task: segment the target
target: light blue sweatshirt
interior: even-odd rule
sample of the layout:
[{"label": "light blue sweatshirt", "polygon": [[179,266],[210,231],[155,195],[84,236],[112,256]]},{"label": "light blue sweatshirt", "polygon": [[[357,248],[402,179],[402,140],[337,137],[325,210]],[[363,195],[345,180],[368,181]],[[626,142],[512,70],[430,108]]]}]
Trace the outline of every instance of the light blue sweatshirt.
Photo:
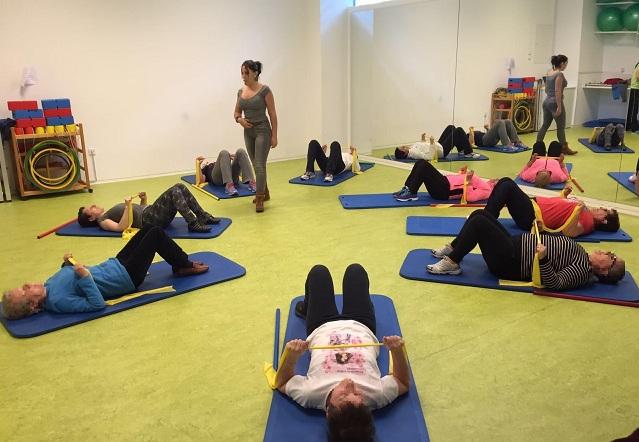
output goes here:
[{"label": "light blue sweatshirt", "polygon": [[91,275],[81,279],[74,271],[73,266],[64,266],[44,283],[47,294],[44,305],[44,309],[51,312],[64,313],[86,312],[100,310],[106,306],[105,300],[119,297],[135,290],[132,280],[123,265],[115,258],[111,258],[106,261],[95,266],[87,267]]}]

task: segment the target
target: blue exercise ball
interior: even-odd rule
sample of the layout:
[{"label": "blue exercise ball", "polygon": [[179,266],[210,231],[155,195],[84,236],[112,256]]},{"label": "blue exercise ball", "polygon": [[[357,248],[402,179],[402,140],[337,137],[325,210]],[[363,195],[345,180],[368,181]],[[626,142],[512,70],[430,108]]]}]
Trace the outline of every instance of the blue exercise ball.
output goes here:
[{"label": "blue exercise ball", "polygon": [[619,31],[623,29],[623,23],[622,12],[619,8],[615,7],[604,7],[599,13],[597,17],[597,27],[600,31],[604,32]]},{"label": "blue exercise ball", "polygon": [[625,29],[632,31],[637,31],[639,26],[639,4],[636,4],[629,7],[624,11],[623,16],[623,24]]}]

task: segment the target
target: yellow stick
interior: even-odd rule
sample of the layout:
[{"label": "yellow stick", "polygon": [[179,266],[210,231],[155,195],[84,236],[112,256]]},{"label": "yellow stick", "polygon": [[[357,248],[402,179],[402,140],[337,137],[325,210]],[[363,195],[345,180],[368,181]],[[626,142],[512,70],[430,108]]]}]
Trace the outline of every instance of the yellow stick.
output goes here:
[{"label": "yellow stick", "polygon": [[213,194],[203,189],[202,186],[206,185],[206,181],[203,179],[200,164],[201,166],[201,160],[196,158],[195,163],[195,183],[192,187],[209,196],[213,198],[219,202],[220,198]]},{"label": "yellow stick", "polygon": [[205,194],[213,198],[218,201],[220,200],[220,198],[213,194],[205,190],[200,187],[195,185],[191,185],[192,187]]},{"label": "yellow stick", "polygon": [[325,350],[345,348],[366,347],[380,347],[385,345],[382,343],[355,343],[351,344],[341,344],[335,345],[317,346],[309,347],[309,350]]},{"label": "yellow stick", "polygon": [[158,288],[134,293],[115,299],[105,301],[107,305],[115,305],[144,295],[160,293],[169,292],[175,292],[174,286],[171,285]]}]

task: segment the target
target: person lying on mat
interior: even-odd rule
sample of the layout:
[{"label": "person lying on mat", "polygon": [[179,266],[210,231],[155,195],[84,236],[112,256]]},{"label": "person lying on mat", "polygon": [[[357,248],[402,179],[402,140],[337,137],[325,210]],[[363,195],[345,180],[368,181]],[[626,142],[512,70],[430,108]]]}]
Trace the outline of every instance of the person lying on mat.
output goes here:
[{"label": "person lying on mat", "polygon": [[321,146],[317,140],[311,140],[308,146],[306,171],[299,177],[303,180],[308,180],[315,177],[314,163],[317,163],[324,176],[324,182],[333,182],[334,176],[346,171],[350,171],[353,163],[353,153],[356,147],[350,146],[350,152],[342,152],[339,142],[333,141],[330,146],[329,157],[326,156],[327,144]]},{"label": "person lying on mat", "polygon": [[396,148],[394,154],[396,159],[406,159],[406,158],[418,160],[418,159],[431,160],[444,157],[444,150],[441,144],[435,141],[433,136],[429,136],[427,141],[427,133],[421,133],[421,140],[410,145],[403,145]]},{"label": "person lying on mat", "polygon": [[73,313],[97,311],[106,307],[105,299],[113,299],[134,292],[143,282],[156,253],[172,266],[173,272],[176,276],[184,276],[200,274],[208,271],[208,266],[203,263],[189,260],[188,255],[159,227],[147,225],[137,232],[115,257],[90,268],[78,263],[70,264],[72,254],[64,254],[62,268],[44,282],[26,283],[22,286],[5,292],[2,299],[3,314],[8,319],[19,319],[44,310],[55,313]]},{"label": "person lying on mat", "polygon": [[524,181],[535,184],[535,186],[543,188],[553,183],[565,183],[569,177],[569,173],[564,163],[564,155],[561,151],[561,144],[557,141],[551,142],[547,151],[543,141],[537,141],[533,147],[533,152],[530,159],[519,174],[519,177]]},{"label": "person lying on mat", "polygon": [[[438,158],[447,157],[454,147],[458,150],[459,154],[467,158],[480,158],[479,154],[474,153],[468,135],[463,128],[452,125],[448,125],[442,132],[436,144],[441,145],[441,154],[438,149]],[[407,154],[404,149],[395,149],[395,156],[397,159],[410,158],[420,159],[417,157],[413,157]],[[426,134],[422,134],[422,142],[427,138]],[[425,159],[432,159],[432,154],[430,158],[422,158]],[[433,144],[432,141],[428,144]]]},{"label": "person lying on mat", "polygon": [[437,200],[460,199],[464,192],[464,183],[466,183],[466,202],[474,202],[487,199],[491,193],[495,184],[496,180],[486,180],[476,176],[472,170],[468,170],[465,165],[457,174],[442,175],[431,163],[424,160],[418,160],[414,165],[405,183],[404,187],[392,195],[396,200],[401,202],[414,201],[418,199],[417,193],[422,184],[424,184],[430,196]]},{"label": "person lying on mat", "polygon": [[294,339],[285,344],[289,355],[277,371],[276,384],[278,389],[304,407],[325,410],[330,435],[335,440],[373,440],[374,429],[371,410],[383,407],[408,391],[410,380],[409,368],[403,347],[404,343],[400,336],[387,336],[383,338],[384,345],[389,349],[393,364],[393,374],[382,377],[377,362],[379,346],[316,350],[312,350],[310,364],[306,376],[294,375],[295,366],[302,354],[314,346],[367,343],[377,343],[375,312],[370,298],[368,274],[360,264],[350,264],[346,270],[343,281],[343,309],[341,314],[337,311],[331,274],[325,266],[317,265],[310,270],[305,283],[305,299],[295,306],[295,313],[306,320],[307,340]]},{"label": "person lying on mat", "polygon": [[593,129],[593,133],[589,141],[601,147],[605,147],[605,150],[610,151],[614,147],[625,147],[624,143],[625,129],[624,124],[616,124],[610,123],[604,127],[596,127]]},{"label": "person lying on mat", "polygon": [[132,227],[139,228],[146,224],[149,224],[165,228],[172,222],[178,211],[187,223],[189,231],[203,233],[211,231],[210,224],[218,224],[221,220],[204,211],[195,198],[184,184],[179,183],[166,190],[153,204],[147,206],[147,194],[141,191],[138,195],[141,200],[139,205],[131,202],[131,198],[126,198],[124,202],[116,205],[106,211],[101,207],[94,205],[79,208],[78,215],[78,223],[83,227],[99,226],[102,230],[122,232],[129,227],[129,205],[132,205],[133,215]]},{"label": "person lying on mat", "polygon": [[492,126],[484,125],[486,132],[476,131],[470,128],[468,135],[471,146],[487,147],[496,146],[499,142],[506,148],[512,150],[517,150],[518,147],[522,147],[523,145],[511,120],[507,120],[496,119]]},{"label": "person lying on mat", "polygon": [[[524,230],[531,230],[535,217],[535,203],[538,207],[545,227],[549,229],[558,229],[562,227],[561,233],[570,237],[575,237],[588,234],[596,230],[608,232],[617,232],[621,226],[617,211],[613,209],[588,207],[579,200],[564,198],[572,192],[571,186],[566,186],[561,197],[544,197],[538,196],[532,199],[522,191],[512,179],[506,177],[500,179],[495,186],[487,202],[486,210],[498,219],[502,207],[506,207],[517,226]],[[573,214],[577,207],[579,211],[577,216]]]},{"label": "person lying on mat", "polygon": [[196,158],[201,161],[200,165],[202,174],[206,181],[214,185],[220,186],[225,185],[225,194],[232,196],[237,196],[238,192],[236,186],[240,181],[240,175],[243,183],[248,185],[249,190],[254,193],[256,192],[256,186],[253,168],[246,150],[242,148],[238,148],[234,154],[230,154],[226,149],[220,151],[215,162],[208,162],[202,155]]},{"label": "person lying on mat", "polygon": [[560,234],[540,233],[541,243],[537,243],[536,234],[527,233],[511,236],[499,221],[487,209],[475,210],[466,221],[460,232],[452,242],[439,249],[432,250],[433,255],[441,259],[437,264],[426,265],[428,273],[457,275],[461,273],[460,263],[478,244],[489,271],[498,278],[519,281],[532,281],[534,256],[538,253],[541,282],[545,288],[560,290],[568,290],[587,285],[596,277],[600,282],[614,284],[625,276],[625,261],[613,253],[597,250],[589,254],[579,244],[569,237]]}]

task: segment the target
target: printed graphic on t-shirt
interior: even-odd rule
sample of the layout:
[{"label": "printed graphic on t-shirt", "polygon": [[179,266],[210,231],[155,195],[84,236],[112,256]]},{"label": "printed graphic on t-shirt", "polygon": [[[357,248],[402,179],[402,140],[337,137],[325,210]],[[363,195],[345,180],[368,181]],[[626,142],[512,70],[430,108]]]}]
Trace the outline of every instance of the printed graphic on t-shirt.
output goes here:
[{"label": "printed graphic on t-shirt", "polygon": [[[326,352],[325,358],[322,364],[323,369],[325,373],[349,373],[364,374],[364,365],[365,359],[362,351],[355,348],[343,348]],[[362,339],[357,336],[353,336],[349,333],[339,334],[341,333],[332,333],[329,339],[329,345],[356,344],[362,343]]]}]

